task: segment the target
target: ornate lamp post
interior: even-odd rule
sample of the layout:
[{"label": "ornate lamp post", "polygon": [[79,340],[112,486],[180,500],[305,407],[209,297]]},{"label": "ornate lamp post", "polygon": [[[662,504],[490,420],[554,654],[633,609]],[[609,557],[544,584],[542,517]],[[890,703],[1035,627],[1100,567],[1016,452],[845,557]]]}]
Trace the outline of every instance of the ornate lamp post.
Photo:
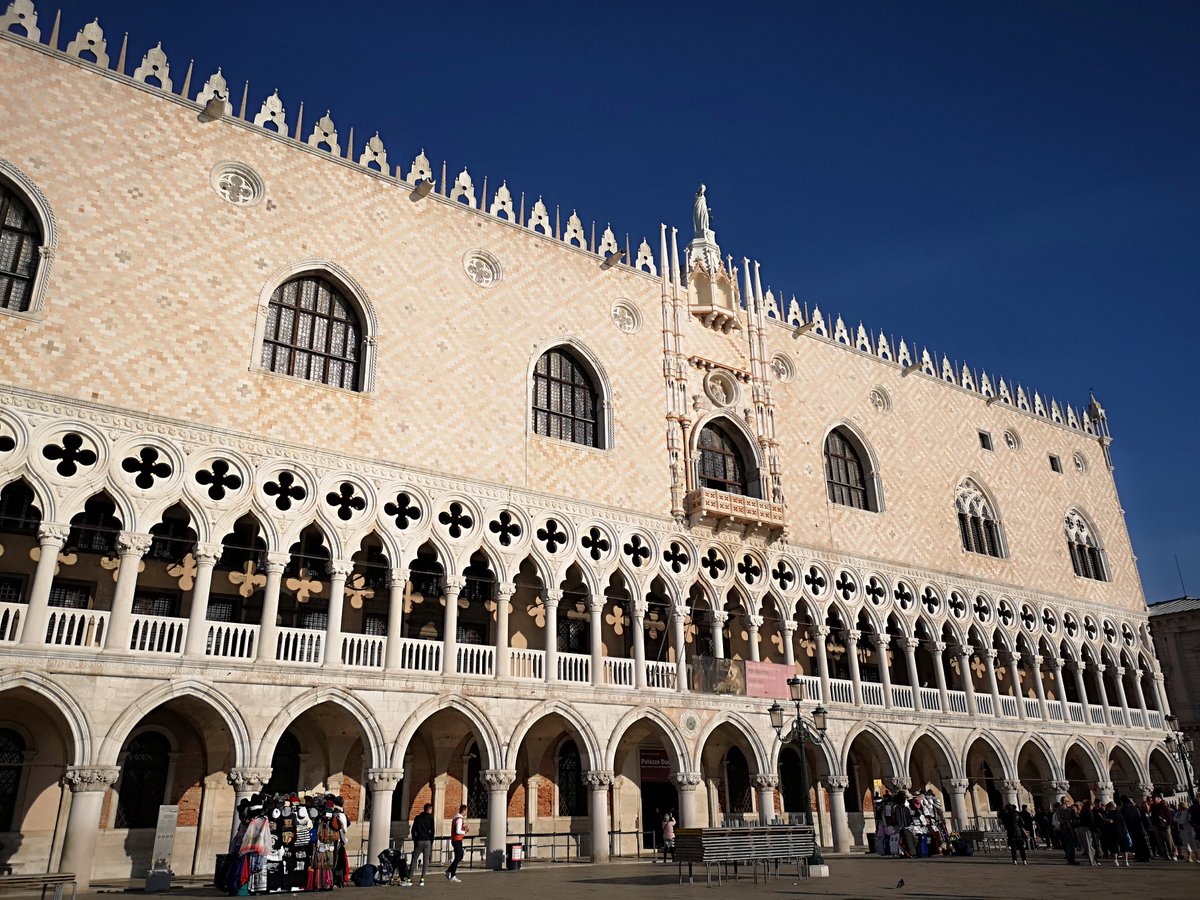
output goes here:
[{"label": "ornate lamp post", "polygon": [[[800,704],[807,699],[805,685],[799,677],[792,677],[787,680],[790,698],[795,708],[795,719],[785,735],[785,708],[777,701],[772,704],[768,711],[777,739],[784,743],[795,740],[799,746],[803,803],[802,811],[806,825],[813,825],[809,796],[809,776],[805,746],[810,739],[815,745],[822,741],[827,728],[827,711],[820,703],[813,709],[811,722],[804,717]],[[809,860],[810,865],[825,865],[818,841],[814,841],[814,851]]]},{"label": "ornate lamp post", "polygon": [[1170,754],[1179,762],[1185,773],[1189,798],[1195,804],[1196,798],[1192,777],[1191,761],[1194,750],[1194,743],[1192,738],[1179,729],[1179,720],[1175,715],[1169,715],[1165,720],[1169,729],[1172,733],[1165,738],[1165,743]]}]

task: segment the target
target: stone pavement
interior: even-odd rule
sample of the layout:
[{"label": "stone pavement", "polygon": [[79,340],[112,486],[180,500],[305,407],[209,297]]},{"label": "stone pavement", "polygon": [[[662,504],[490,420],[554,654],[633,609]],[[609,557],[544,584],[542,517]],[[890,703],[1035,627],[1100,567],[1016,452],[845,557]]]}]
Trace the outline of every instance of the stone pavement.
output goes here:
[{"label": "stone pavement", "polygon": [[[424,888],[372,888],[372,900],[412,900],[423,897],[459,897],[477,900],[584,900],[619,897],[623,900],[696,900],[707,897],[736,898],[828,897],[843,898],[1000,898],[1004,900],[1078,896],[1080,889],[1108,900],[1195,896],[1200,864],[1158,862],[1126,867],[1067,867],[1060,854],[1036,851],[1027,867],[1013,867],[1005,854],[980,855],[970,858],[942,858],[923,860],[897,860],[861,855],[829,858],[831,877],[801,881],[792,874],[756,884],[749,875],[706,889],[702,868],[694,885],[678,884],[675,866],[653,865],[647,861],[604,864],[533,864],[518,872],[461,871],[462,884],[448,883],[440,873],[431,873]],[[215,890],[190,886],[171,892],[181,898],[220,896]],[[116,884],[83,893],[80,900],[105,900],[120,889]],[[895,887],[901,878],[906,882],[903,888]]]}]

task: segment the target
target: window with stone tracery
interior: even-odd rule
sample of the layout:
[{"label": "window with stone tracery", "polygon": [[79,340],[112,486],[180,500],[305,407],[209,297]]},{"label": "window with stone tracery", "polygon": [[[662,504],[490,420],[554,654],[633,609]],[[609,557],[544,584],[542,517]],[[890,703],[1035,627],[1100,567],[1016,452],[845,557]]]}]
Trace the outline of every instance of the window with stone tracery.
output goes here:
[{"label": "window with stone tracery", "polygon": [[37,217],[16,192],[0,182],[0,308],[22,312],[29,310],[33,293],[33,284],[40,258],[39,249],[42,243],[42,236]]},{"label": "window with stone tracery", "polygon": [[582,778],[582,762],[576,743],[572,740],[567,740],[560,747],[557,759],[558,816],[583,816],[588,814],[587,794]]},{"label": "window with stone tracery", "polygon": [[717,424],[709,424],[702,429],[699,442],[699,478],[703,487],[740,495],[749,494],[745,460],[739,447],[731,435]]},{"label": "window with stone tracery", "polygon": [[270,371],[341,388],[359,390],[363,330],[359,317],[342,292],[326,279],[314,274],[307,274],[292,279],[279,286],[271,296],[262,350],[262,367]]},{"label": "window with stone tracery", "polygon": [[0,832],[18,832],[20,823],[17,818],[17,802],[24,765],[26,748],[24,740],[15,730],[0,727]]},{"label": "window with stone tracery", "polygon": [[534,371],[533,418],[534,431],[538,434],[591,447],[601,447],[600,407],[597,389],[589,373],[575,357],[562,349],[553,349],[540,356]]},{"label": "window with stone tracery", "polygon": [[828,499],[834,503],[864,510],[873,509],[869,502],[868,487],[861,455],[844,434],[836,430],[829,433],[825,443],[824,452]]},{"label": "window with stone tracery", "polygon": [[1077,576],[1094,580],[1110,581],[1103,549],[1089,524],[1077,510],[1071,510],[1065,517],[1064,528],[1074,571]]},{"label": "window with stone tracery", "polygon": [[972,479],[966,479],[958,486],[955,503],[963,549],[968,552],[1000,558],[1005,555],[1000,526],[991,503],[980,487]]}]

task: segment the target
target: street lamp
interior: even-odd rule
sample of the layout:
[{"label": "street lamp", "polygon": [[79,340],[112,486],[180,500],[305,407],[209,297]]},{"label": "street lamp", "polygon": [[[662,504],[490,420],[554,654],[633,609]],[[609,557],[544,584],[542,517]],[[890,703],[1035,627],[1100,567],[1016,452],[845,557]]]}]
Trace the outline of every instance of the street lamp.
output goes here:
[{"label": "street lamp", "polygon": [[[772,727],[776,731],[777,739],[784,743],[794,740],[798,743],[801,769],[802,809],[805,824],[813,826],[809,795],[809,777],[805,747],[808,740],[816,744],[822,741],[827,728],[827,710],[819,703],[812,711],[811,723],[802,714],[801,703],[808,699],[804,683],[798,676],[787,679],[789,697],[795,708],[795,720],[785,736],[784,730],[786,709],[776,700],[768,710]],[[814,851],[809,861],[810,865],[825,865],[814,829]]]},{"label": "street lamp", "polygon": [[1192,777],[1191,761],[1194,750],[1194,743],[1191,737],[1179,729],[1179,718],[1173,715],[1164,717],[1170,733],[1164,740],[1169,753],[1179,762],[1185,773],[1189,798],[1192,803],[1196,803],[1196,797]]}]

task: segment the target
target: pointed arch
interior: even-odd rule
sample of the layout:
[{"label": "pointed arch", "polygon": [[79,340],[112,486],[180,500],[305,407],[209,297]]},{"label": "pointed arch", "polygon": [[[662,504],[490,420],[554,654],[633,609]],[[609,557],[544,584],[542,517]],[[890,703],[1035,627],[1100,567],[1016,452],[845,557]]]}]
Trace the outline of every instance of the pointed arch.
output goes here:
[{"label": "pointed arch", "polygon": [[98,761],[99,765],[114,765],[124,743],[139,721],[156,708],[174,699],[189,697],[196,699],[213,709],[217,713],[228,729],[233,749],[231,766],[250,766],[253,748],[249,731],[237,706],[223,693],[211,685],[195,679],[190,679],[165,685],[140,697],[124,710],[109,728],[101,743]]},{"label": "pointed arch", "polygon": [[7,489],[11,484],[22,483],[28,488],[33,497],[33,504],[40,514],[43,522],[55,522],[56,507],[55,496],[43,479],[26,467],[7,473],[4,480],[0,480],[0,491]]},{"label": "pointed arch", "polygon": [[935,745],[943,754],[950,770],[946,775],[951,778],[960,778],[965,777],[965,770],[959,757],[950,743],[942,732],[927,725],[922,725],[911,734],[907,742],[904,752],[904,772],[910,771],[913,761],[913,755],[918,743],[922,738],[927,739]]},{"label": "pointed arch", "polygon": [[1036,732],[1027,732],[1019,738],[1016,744],[1014,756],[1014,762],[1019,776],[1021,756],[1027,747],[1035,749],[1040,753],[1046,766],[1050,773],[1051,780],[1060,780],[1064,779],[1063,765],[1057,754],[1053,752],[1047,740],[1040,734]]},{"label": "pointed arch", "polygon": [[693,426],[689,441],[693,468],[694,484],[700,487],[759,498],[764,496],[763,472],[765,465],[756,439],[746,426],[724,410],[719,410],[700,417]]},{"label": "pointed arch", "polygon": [[849,770],[849,758],[852,747],[856,738],[865,735],[883,752],[883,759],[891,770],[882,774],[899,775],[907,770],[903,767],[899,751],[885,730],[872,721],[860,721],[846,734],[840,754],[840,764],[838,770],[844,772]]},{"label": "pointed arch", "polygon": [[486,713],[470,699],[450,694],[442,694],[424,703],[409,715],[390,748],[391,766],[402,768],[407,749],[418,729],[431,717],[440,711],[453,711],[463,716],[471,726],[476,740],[482,743],[488,767],[497,767],[505,757],[500,739]]},{"label": "pointed arch", "polygon": [[1062,754],[1063,768],[1065,772],[1068,758],[1073,750],[1077,751],[1092,768],[1090,780],[1097,781],[1104,780],[1101,776],[1107,776],[1108,770],[1107,761],[1099,758],[1094,750],[1086,740],[1076,737],[1066,743]]},{"label": "pointed arch", "polygon": [[988,730],[976,727],[967,737],[964,743],[962,753],[963,766],[965,771],[969,769],[968,763],[971,752],[977,742],[982,741],[994,754],[1001,765],[1003,778],[1014,779],[1014,764],[1005,751],[1003,743]]},{"label": "pointed arch", "polygon": [[[572,335],[566,334],[536,344],[528,363],[526,377],[526,392],[527,428],[530,432],[604,450],[612,449],[614,445],[614,432],[612,424],[612,389],[609,377],[598,356],[581,340]],[[561,394],[555,396],[549,387],[558,384]],[[556,401],[556,396],[562,396],[562,402]],[[577,408],[583,402],[584,410]]]},{"label": "pointed arch", "polygon": [[662,731],[666,748],[671,756],[677,772],[690,771],[691,757],[687,751],[686,744],[674,721],[658,708],[644,705],[640,705],[630,710],[622,717],[614,728],[604,753],[604,768],[611,771],[615,769],[616,754],[621,740],[632,725],[643,719],[655,724]]},{"label": "pointed arch", "polygon": [[874,512],[886,511],[877,455],[861,430],[849,420],[842,420],[827,428],[822,440],[825,478],[828,502]]},{"label": "pointed arch", "polygon": [[724,725],[729,725],[747,742],[753,754],[753,763],[757,774],[765,774],[775,771],[773,755],[765,746],[759,734],[747,720],[739,713],[726,711],[714,716],[705,726],[696,740],[696,752],[691,761],[692,770],[698,772],[703,770],[701,759],[707,741],[717,729]]},{"label": "pointed arch", "polygon": [[1064,533],[1075,576],[1100,581],[1111,581],[1104,545],[1094,522],[1080,506],[1074,505],[1066,511],[1064,518]]},{"label": "pointed arch", "polygon": [[353,692],[339,687],[316,687],[295,698],[278,711],[259,740],[256,750],[256,765],[267,767],[271,765],[272,755],[281,735],[295,719],[311,709],[325,703],[341,707],[358,722],[361,728],[364,745],[369,753],[370,765],[374,767],[385,767],[388,757],[387,742],[374,712],[368,704]]},{"label": "pointed arch", "polygon": [[602,765],[603,753],[594,731],[587,719],[573,707],[562,700],[554,699],[539,704],[527,711],[514,727],[512,736],[508,744],[508,753],[504,760],[504,767],[511,770],[517,769],[517,756],[524,738],[539,721],[548,717],[557,715],[570,725],[575,731],[575,735],[582,743],[587,762],[592,769],[598,769]]},{"label": "pointed arch", "polygon": [[18,672],[0,673],[0,692],[24,688],[49,701],[64,719],[70,732],[72,750],[69,764],[78,766],[91,764],[93,760],[93,728],[89,718],[83,707],[68,690],[51,679],[38,673]]},{"label": "pointed arch", "polygon": [[[40,318],[50,271],[58,246],[57,223],[50,204],[42,191],[21,169],[5,158],[0,157],[0,228],[11,238],[3,244],[11,248],[12,259],[0,259],[0,271],[12,274],[10,289],[0,292],[0,311],[21,316]],[[21,289],[19,297],[14,293],[19,285]]]},{"label": "pointed arch", "polygon": [[962,549],[967,552],[999,558],[1008,557],[1008,550],[1005,535],[996,501],[993,494],[979,477],[969,473],[959,481],[955,491],[954,507],[957,515]]}]

